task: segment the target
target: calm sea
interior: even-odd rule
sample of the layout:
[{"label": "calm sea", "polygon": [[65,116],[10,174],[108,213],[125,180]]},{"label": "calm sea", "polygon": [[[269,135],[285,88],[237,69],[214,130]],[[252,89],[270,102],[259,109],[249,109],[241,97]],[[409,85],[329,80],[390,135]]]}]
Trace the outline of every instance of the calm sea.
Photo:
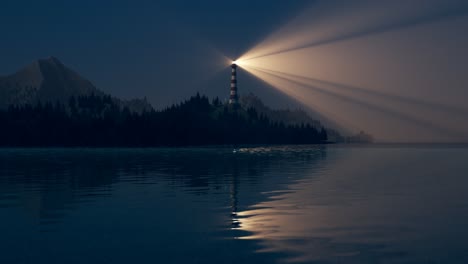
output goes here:
[{"label": "calm sea", "polygon": [[155,149],[0,149],[0,263],[284,263],[468,263],[468,148],[452,146],[284,146],[282,147]]}]

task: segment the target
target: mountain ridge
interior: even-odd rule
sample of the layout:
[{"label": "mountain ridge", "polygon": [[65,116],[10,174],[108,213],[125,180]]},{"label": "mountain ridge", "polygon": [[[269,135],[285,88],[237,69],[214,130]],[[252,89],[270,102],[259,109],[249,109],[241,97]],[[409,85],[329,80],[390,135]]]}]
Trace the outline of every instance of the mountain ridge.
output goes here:
[{"label": "mountain ridge", "polygon": [[[40,102],[43,103],[52,102],[67,103],[71,97],[88,96],[92,95],[99,96],[106,96],[108,94],[96,88],[90,81],[66,66],[57,57],[51,56],[45,59],[40,59],[36,60],[14,73],[10,75],[0,77],[0,108],[5,108],[11,105],[25,105],[27,104],[34,105]],[[151,105],[144,99],[134,99],[128,100],[112,97],[114,101],[122,107],[128,107],[131,111],[136,112],[147,111],[153,109]]]},{"label": "mountain ridge", "polygon": [[321,122],[312,118],[304,111],[300,109],[292,109],[294,110],[286,109],[272,109],[268,106],[264,104],[262,100],[259,97],[252,93],[248,93],[247,95],[242,95],[240,98],[240,104],[246,109],[250,108],[254,108],[258,113],[269,117],[273,121],[279,122],[283,122],[288,125],[291,124],[299,124],[303,123],[305,124],[309,124],[315,127],[320,127],[322,126]]},{"label": "mountain ridge", "polygon": [[[92,82],[87,79],[61,62],[59,59],[53,56],[50,56],[44,59],[38,59],[29,64],[12,74],[0,77],[0,109],[5,109],[11,106],[18,106],[43,104],[48,103],[59,103],[67,106],[70,99],[73,98],[94,96],[101,97],[110,97],[113,103],[122,109],[127,108],[132,112],[139,113],[154,110],[153,106],[145,98],[141,99],[120,99],[104,92],[95,87]],[[273,109],[265,105],[260,98],[252,93],[240,97],[240,104],[244,109],[253,108],[260,114],[264,115],[274,122],[282,122],[287,125],[302,124],[309,124],[314,127],[319,128],[323,126],[319,120],[311,118],[305,111],[299,109],[291,110],[287,109],[283,110],[279,110]]]}]

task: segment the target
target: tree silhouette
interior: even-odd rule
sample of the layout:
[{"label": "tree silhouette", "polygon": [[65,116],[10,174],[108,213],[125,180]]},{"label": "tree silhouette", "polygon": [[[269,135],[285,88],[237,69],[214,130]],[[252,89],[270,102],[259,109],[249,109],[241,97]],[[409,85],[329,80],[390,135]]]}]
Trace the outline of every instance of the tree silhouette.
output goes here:
[{"label": "tree silhouette", "polygon": [[70,97],[67,105],[48,102],[18,106],[13,104],[7,110],[0,110],[0,123],[3,127],[0,131],[0,146],[19,146],[23,147],[42,146],[57,146],[68,147],[79,146],[102,147],[141,147],[174,146],[219,145],[254,144],[310,144],[323,143],[327,141],[327,130],[323,127],[315,127],[309,124],[286,125],[282,122],[272,122],[265,114],[260,114],[253,108],[233,108],[216,98],[211,101],[206,97],[197,93],[189,99],[160,111],[153,110],[140,113],[131,112],[128,107],[122,107],[109,96],[97,96],[97,95]]}]

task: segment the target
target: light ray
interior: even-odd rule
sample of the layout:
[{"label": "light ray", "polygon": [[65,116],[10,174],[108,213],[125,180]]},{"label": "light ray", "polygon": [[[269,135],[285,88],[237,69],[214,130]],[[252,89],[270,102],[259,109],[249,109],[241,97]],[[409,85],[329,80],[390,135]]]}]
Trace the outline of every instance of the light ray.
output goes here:
[{"label": "light ray", "polygon": [[[272,72],[267,70],[255,69],[256,70],[276,77],[292,83],[298,85],[294,87],[308,88],[320,93],[337,98],[342,101],[346,103],[351,103],[360,107],[364,107],[368,110],[379,112],[381,114],[404,121],[409,125],[418,126],[422,128],[429,129],[435,132],[440,136],[444,136],[448,135],[454,137],[458,137],[462,135],[454,131],[449,130],[441,126],[434,124],[428,120],[423,119],[415,117],[406,113],[398,111],[384,107],[362,100],[339,94],[335,92],[315,86],[310,85],[306,82],[300,80],[287,74],[281,74]],[[305,96],[307,92],[302,89],[300,93]],[[344,112],[343,115],[347,115]]]},{"label": "light ray", "polygon": [[[311,12],[310,10],[267,38],[255,47],[244,54],[240,59],[249,60],[296,50],[331,44],[356,38],[361,38],[369,35],[380,34],[391,31],[397,31],[409,27],[436,22],[461,16],[466,16],[468,12],[468,4],[461,1],[449,0],[444,3],[435,1],[411,1],[405,3],[401,1],[355,1],[347,3],[339,3],[343,9],[350,12],[337,14],[336,6],[331,5],[339,1],[326,1],[330,3],[319,2]],[[315,17],[321,13],[328,14],[328,17],[319,16],[318,22]],[[290,29],[299,25],[300,30]],[[303,23],[311,27],[304,28]]]},{"label": "light ray", "polygon": [[457,48],[468,45],[468,37],[462,37],[468,28],[468,3],[452,0],[445,2],[428,0],[420,2],[386,1],[353,1],[338,5],[322,1],[268,37],[234,61],[238,66],[281,92],[327,117],[336,123],[344,124],[350,130],[363,129],[386,141],[468,141],[468,109],[465,102],[468,98],[468,77],[463,70],[468,67],[468,51]]}]

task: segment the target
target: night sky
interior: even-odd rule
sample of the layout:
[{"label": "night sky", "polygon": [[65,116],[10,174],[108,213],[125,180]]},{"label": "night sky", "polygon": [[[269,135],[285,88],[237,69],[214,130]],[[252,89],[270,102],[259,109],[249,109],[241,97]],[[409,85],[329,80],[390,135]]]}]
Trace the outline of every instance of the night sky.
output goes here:
[{"label": "night sky", "polygon": [[3,1],[0,11],[0,30],[2,37],[0,44],[0,75],[10,74],[37,59],[54,56],[92,82],[100,90],[124,99],[146,97],[157,110],[188,98],[197,92],[226,101],[229,95],[230,83],[230,60],[239,59],[238,89],[240,96],[252,92],[273,108],[302,108],[326,125],[345,129],[353,133],[363,130],[384,141],[395,142],[418,141],[449,141],[464,142],[468,140],[468,109],[466,105],[468,81],[466,70],[468,66],[468,2],[464,0],[432,0],[396,1],[376,0],[256,1],[68,1],[47,0],[43,1]]},{"label": "night sky", "polygon": [[[257,42],[294,16],[312,1],[129,1],[118,0],[108,1],[96,1],[92,0],[78,1],[47,0],[43,1],[8,1],[3,1],[0,10],[0,30],[2,34],[0,45],[0,75],[10,74],[34,60],[52,55],[58,57],[62,62],[92,81],[99,89],[124,98],[141,97],[146,96],[156,107],[176,102],[193,94],[198,91],[211,95],[227,96],[229,87],[229,69],[224,67],[221,55],[232,57],[239,56]],[[259,88],[260,82],[251,81],[247,86],[251,91],[266,95],[266,99],[280,97],[278,93],[266,88]],[[253,78],[240,75],[240,80]]]}]

